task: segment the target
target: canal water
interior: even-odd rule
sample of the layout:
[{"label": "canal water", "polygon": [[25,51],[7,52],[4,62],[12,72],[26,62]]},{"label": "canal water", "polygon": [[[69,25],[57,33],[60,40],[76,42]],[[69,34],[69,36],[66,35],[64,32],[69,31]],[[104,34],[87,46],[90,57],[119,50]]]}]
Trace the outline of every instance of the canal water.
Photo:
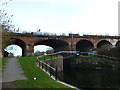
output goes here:
[{"label": "canal water", "polygon": [[66,69],[63,71],[58,73],[58,79],[62,81],[77,87],[80,88],[84,89],[87,88],[113,88],[115,89],[116,87],[116,90],[118,89],[120,90],[120,69],[105,68],[103,69],[97,68],[99,69]]}]

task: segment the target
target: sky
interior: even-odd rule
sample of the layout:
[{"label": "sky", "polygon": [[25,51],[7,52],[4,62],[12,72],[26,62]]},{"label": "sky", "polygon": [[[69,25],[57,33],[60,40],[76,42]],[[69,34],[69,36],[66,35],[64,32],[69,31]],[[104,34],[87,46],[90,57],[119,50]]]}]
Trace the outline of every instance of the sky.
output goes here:
[{"label": "sky", "polygon": [[[5,10],[8,14],[6,15],[13,15],[13,17],[11,18],[13,22],[12,22],[15,26],[16,30],[18,27],[20,31],[23,32],[36,32],[39,28],[41,31],[41,32],[60,33],[76,33],[95,34],[102,34],[117,35],[118,33],[118,1],[120,1],[120,0],[14,0],[5,5],[0,5],[0,8]],[[4,1],[9,1],[7,0],[1,0]]]},{"label": "sky", "polygon": [[5,50],[6,51],[9,53],[13,53],[14,56],[22,56],[22,51],[21,47],[20,47],[16,45],[10,45],[6,47]]},{"label": "sky", "polygon": [[[22,56],[22,48],[20,46],[12,44],[12,45],[7,46],[4,50],[8,52],[9,53],[13,53],[15,57],[16,56]],[[36,51],[40,51],[41,52],[53,49],[53,48],[48,46],[42,45],[36,45],[38,46],[34,46],[34,54]]]},{"label": "sky", "polygon": [[54,49],[52,47],[44,45],[36,45],[38,46],[34,46],[34,53],[37,51],[43,52],[44,51]]}]

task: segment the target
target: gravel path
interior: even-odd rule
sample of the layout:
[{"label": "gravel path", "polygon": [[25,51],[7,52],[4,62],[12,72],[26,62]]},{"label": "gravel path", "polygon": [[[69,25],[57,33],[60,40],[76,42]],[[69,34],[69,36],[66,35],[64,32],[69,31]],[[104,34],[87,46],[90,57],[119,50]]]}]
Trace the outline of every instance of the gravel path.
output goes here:
[{"label": "gravel path", "polygon": [[21,68],[19,61],[17,58],[10,58],[12,59],[8,59],[4,69],[4,72],[2,74],[2,81],[3,83],[7,82],[11,82],[16,80],[20,80],[27,79],[24,75],[21,75],[24,73],[22,69]]}]

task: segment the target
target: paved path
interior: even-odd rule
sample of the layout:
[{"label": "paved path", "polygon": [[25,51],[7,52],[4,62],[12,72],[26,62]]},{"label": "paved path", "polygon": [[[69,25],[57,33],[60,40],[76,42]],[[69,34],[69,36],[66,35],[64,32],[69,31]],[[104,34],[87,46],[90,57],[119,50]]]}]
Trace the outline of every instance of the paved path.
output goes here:
[{"label": "paved path", "polygon": [[8,59],[4,69],[4,72],[2,74],[2,80],[3,84],[5,82],[11,82],[16,80],[20,80],[27,79],[24,75],[21,75],[24,73],[22,69],[21,68],[19,61],[17,58],[10,58],[12,59]]}]

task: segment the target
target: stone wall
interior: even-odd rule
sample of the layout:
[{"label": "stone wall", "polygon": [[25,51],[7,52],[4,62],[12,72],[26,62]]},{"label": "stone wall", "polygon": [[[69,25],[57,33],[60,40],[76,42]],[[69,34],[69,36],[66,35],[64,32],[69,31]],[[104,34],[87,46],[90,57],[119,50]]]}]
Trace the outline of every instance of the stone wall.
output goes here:
[{"label": "stone wall", "polygon": [[46,60],[43,62],[47,63],[52,67],[56,69],[57,67],[57,71],[62,71],[63,69],[63,57],[59,57],[61,58],[57,58],[50,60]]},{"label": "stone wall", "polygon": [[64,60],[64,68],[99,68],[97,67],[102,68],[120,68],[120,61],[116,60],[112,60],[103,58],[93,57],[86,57],[76,56],[72,56],[74,57],[64,58],[63,62]]},{"label": "stone wall", "polygon": [[1,51],[0,53],[0,57],[3,57],[3,55]]}]

